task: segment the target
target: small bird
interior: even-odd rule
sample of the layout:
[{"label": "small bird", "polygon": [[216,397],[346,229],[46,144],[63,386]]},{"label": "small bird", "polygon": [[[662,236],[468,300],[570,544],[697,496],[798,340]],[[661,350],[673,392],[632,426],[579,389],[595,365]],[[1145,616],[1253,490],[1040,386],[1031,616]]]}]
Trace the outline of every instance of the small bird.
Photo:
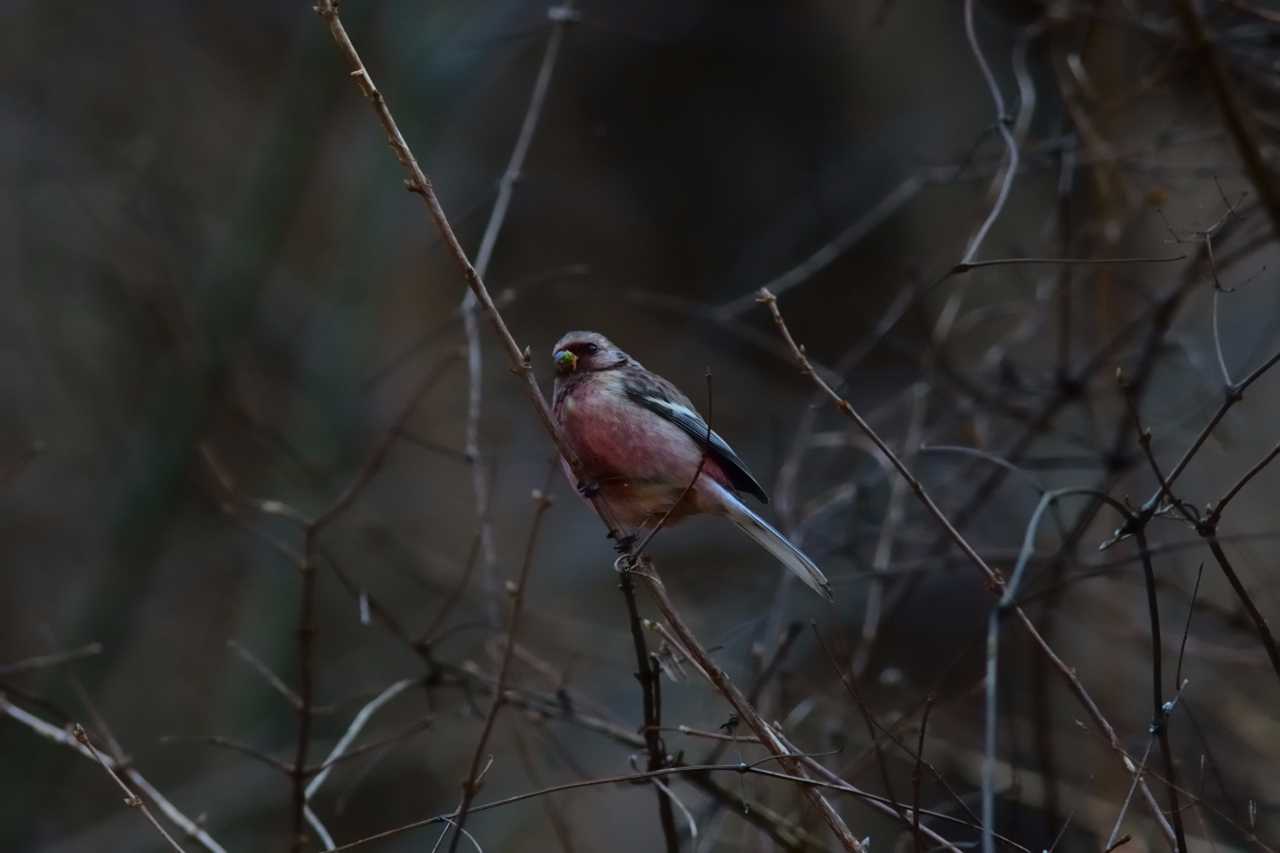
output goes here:
[{"label": "small bird", "polygon": [[[553,412],[567,440],[584,465],[583,481],[575,484],[585,497],[602,496],[620,524],[634,531],[658,524],[669,511],[668,526],[696,513],[722,515],[769,552],[819,594],[833,601],[828,581],[812,560],[740,500],[737,493],[745,491],[767,504],[767,494],[726,441],[712,430],[685,395],[667,380],[651,372],[599,333],[578,331],[565,334],[552,350],[555,369]],[[571,483],[575,475],[565,464]]]}]

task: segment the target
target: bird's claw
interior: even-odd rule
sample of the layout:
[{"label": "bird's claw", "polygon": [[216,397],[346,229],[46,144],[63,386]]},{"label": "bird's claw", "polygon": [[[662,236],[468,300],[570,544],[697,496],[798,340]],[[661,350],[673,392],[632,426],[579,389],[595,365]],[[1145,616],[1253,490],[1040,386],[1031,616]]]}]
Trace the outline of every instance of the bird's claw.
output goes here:
[{"label": "bird's claw", "polygon": [[589,500],[599,494],[600,488],[600,484],[594,481],[579,480],[576,486],[578,492],[583,497]]},{"label": "bird's claw", "polygon": [[632,534],[619,534],[611,533],[610,536],[615,539],[614,546],[616,552],[621,556],[629,555],[636,541],[636,535]]}]

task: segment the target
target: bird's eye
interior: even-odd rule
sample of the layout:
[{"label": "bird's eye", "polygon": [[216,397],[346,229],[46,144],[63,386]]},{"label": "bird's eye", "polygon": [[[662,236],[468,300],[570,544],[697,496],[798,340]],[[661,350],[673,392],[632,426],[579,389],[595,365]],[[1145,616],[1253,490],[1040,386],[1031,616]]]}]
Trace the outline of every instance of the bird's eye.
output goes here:
[{"label": "bird's eye", "polygon": [[597,344],[591,343],[593,344],[588,344],[585,348],[586,353],[589,355],[593,355],[599,352],[600,348]]}]

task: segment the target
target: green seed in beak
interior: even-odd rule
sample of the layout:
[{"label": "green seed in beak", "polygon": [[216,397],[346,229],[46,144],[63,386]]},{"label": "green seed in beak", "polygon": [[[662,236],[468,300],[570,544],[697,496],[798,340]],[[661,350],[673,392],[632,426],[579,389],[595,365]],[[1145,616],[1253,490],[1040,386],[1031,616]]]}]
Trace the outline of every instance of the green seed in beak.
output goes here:
[{"label": "green seed in beak", "polygon": [[560,350],[555,355],[554,359],[559,370],[566,372],[576,370],[578,358],[574,353],[568,350]]}]

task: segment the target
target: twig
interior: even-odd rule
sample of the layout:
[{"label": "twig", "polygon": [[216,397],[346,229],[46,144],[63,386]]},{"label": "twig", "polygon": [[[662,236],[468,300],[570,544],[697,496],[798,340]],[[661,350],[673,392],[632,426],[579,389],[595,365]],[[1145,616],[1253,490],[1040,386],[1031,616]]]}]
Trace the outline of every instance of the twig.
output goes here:
[{"label": "twig", "polygon": [[[918,195],[928,182],[918,173],[906,178],[834,238],[800,263],[762,285],[773,292],[782,294],[812,278],[868,236]],[[722,321],[741,315],[753,306],[757,289],[722,304],[715,311],[715,315]]]},{"label": "twig", "polygon": [[96,656],[102,652],[103,648],[102,644],[98,642],[92,642],[74,649],[26,658],[12,663],[0,665],[0,677],[7,677],[59,666]]},{"label": "twig", "polygon": [[72,735],[79,744],[83,746],[124,793],[124,804],[140,811],[174,850],[183,853],[182,848],[159,822],[147,807],[144,801],[134,793],[117,773],[113,762],[110,762],[97,751],[84,728],[77,722],[72,728]]},{"label": "twig", "polygon": [[[476,291],[468,290],[460,304],[467,346],[468,384],[468,402],[465,426],[465,454],[470,464],[480,535],[482,576],[485,582],[490,622],[496,626],[500,620],[500,608],[494,584],[496,557],[488,489],[488,472],[481,452],[479,435],[482,408],[483,354],[476,315],[477,305]],[[525,115],[506,168],[499,182],[499,190],[474,261],[476,277],[483,279],[486,274],[508,212],[515,186],[520,177],[541,116],[567,24],[574,19],[571,12],[563,15],[549,15],[553,22]],[[561,8],[571,11],[571,1]]]},{"label": "twig", "polygon": [[[811,757],[802,757],[801,761],[822,778],[815,783],[852,794],[860,799],[867,805],[893,818],[900,820],[905,807],[904,803],[894,802],[887,797],[871,793],[855,787],[844,781],[833,772]],[[922,832],[940,848],[956,853],[962,853],[961,849],[953,843],[927,827],[922,827]],[[924,809],[925,816],[976,829],[976,825],[962,819],[936,811]],[[1027,853],[1031,852],[1001,835],[1000,840],[1012,848]],[[771,771],[760,771],[761,775],[781,776]],[[785,737],[779,735],[783,742],[791,746]],[[906,825],[912,825],[909,820]]]},{"label": "twig", "polygon": [[226,645],[251,667],[297,711],[302,705],[302,701],[295,691],[288,687],[281,678],[249,650],[234,640],[229,640]]},{"label": "twig", "polygon": [[164,735],[158,741],[165,745],[176,743],[197,743],[241,754],[269,767],[288,777],[293,774],[293,767],[288,763],[273,757],[253,747],[227,737],[216,735]]},{"label": "twig", "polygon": [[331,850],[337,845],[328,830],[315,812],[308,805],[304,809],[304,816],[307,822],[315,833],[323,846],[323,850]]},{"label": "twig", "polygon": [[1138,764],[1127,794],[1103,850],[1109,851],[1124,843],[1130,838],[1126,835],[1121,838],[1117,838],[1121,825],[1130,805],[1137,783],[1146,767],[1146,763],[1154,744],[1154,738],[1149,738],[1141,760]]},{"label": "twig", "polygon": [[666,726],[660,727],[660,731],[667,731],[676,732],[688,736],[733,743],[761,743],[756,736],[746,736],[713,731],[682,725],[672,727]]},{"label": "twig", "polygon": [[996,115],[996,128],[1004,143],[1007,155],[1007,163],[1002,166],[1002,174],[998,174],[994,182],[998,190],[990,212],[970,241],[961,263],[967,264],[973,261],[992,226],[1004,208],[1011,190],[1013,181],[1019,169],[1019,148],[1010,128],[1010,120],[1006,110],[1003,95],[977,39],[973,18],[973,0],[965,0],[964,11],[965,32],[970,46],[994,103]]},{"label": "twig", "polygon": [[[568,692],[544,693],[535,690],[507,687],[503,693],[505,703],[528,712],[533,718],[562,721],[601,735],[630,749],[645,748],[645,739],[632,728],[607,718],[584,711]],[[492,694],[496,687],[496,677],[480,671],[433,660],[425,647],[414,642],[394,618],[386,606],[370,596],[369,600],[373,615],[396,638],[421,657],[438,683],[460,686],[467,690],[479,688]],[[754,803],[748,815],[734,808],[735,814],[767,833],[774,841],[787,850],[807,850],[809,846],[805,832],[771,811]],[[738,803],[738,795],[726,793],[706,775],[694,775],[691,781],[723,803]],[[774,671],[782,655],[800,632],[798,627],[788,632],[766,672]],[[360,592],[335,564],[330,564],[352,598]]]},{"label": "twig", "polygon": [[[574,853],[575,848],[572,839],[571,827],[556,802],[555,798],[546,798],[543,802],[547,817],[564,853]],[[541,788],[545,786],[520,728],[514,728],[517,751],[527,776],[534,787]]]},{"label": "twig", "polygon": [[[1224,399],[1168,475],[1163,475],[1148,447],[1148,457],[1159,482],[1156,492],[1144,503],[1139,512],[1129,515],[1124,523],[1101,547],[1105,548],[1117,541],[1142,530],[1156,514],[1166,496],[1208,545],[1221,570],[1252,621],[1276,675],[1280,679],[1280,648],[1266,620],[1240,579],[1217,539],[1217,528],[1222,512],[1211,509],[1203,521],[1172,494],[1172,485],[1195,457],[1216,426],[1243,397],[1245,391],[1280,362],[1280,350],[1263,362],[1238,383],[1225,389]],[[1144,441],[1150,442],[1149,434]]]},{"label": "twig", "polygon": [[[626,570],[639,573],[648,582],[666,622],[673,630],[692,659],[707,675],[713,685],[731,704],[741,720],[751,729],[766,747],[779,753],[779,761],[790,774],[800,778],[806,778],[802,765],[789,751],[775,732],[706,652],[672,604],[664,586],[648,558],[641,558],[639,565]],[[804,794],[818,810],[846,850],[862,853],[863,845],[849,830],[840,816],[816,788],[805,786]]]},{"label": "twig", "polygon": [[[895,539],[905,518],[906,481],[901,478],[892,478],[889,498],[871,563],[872,581],[868,590],[859,642],[850,662],[850,667],[853,677],[861,677],[869,661],[872,648],[879,631],[886,578],[893,552]],[[911,413],[903,446],[908,459],[920,447],[926,413],[927,388],[915,387]]]},{"label": "twig", "polygon": [[480,538],[477,534],[474,539],[465,565],[455,585],[441,605],[435,616],[421,634],[418,642],[428,648],[439,638],[444,622],[460,600],[467,587],[479,557]]},{"label": "twig", "polygon": [[[901,476],[905,478],[920,501],[943,529],[947,538],[957,545],[971,563],[981,571],[990,591],[1001,598],[1005,588],[1005,580],[988,565],[959,532],[901,461],[847,400],[839,394],[814,371],[803,348],[795,341],[778,308],[776,297],[767,291],[762,291],[759,298],[767,307],[782,337],[786,340],[802,370],[836,406],[859,427],[886,457]],[[1112,750],[1123,756],[1124,750],[1115,731],[1074,672],[1051,648],[1021,607],[1011,603],[1009,608],[1041,651],[1066,681],[1082,706],[1103,732]],[[1174,834],[1166,821],[1162,827],[1172,841]],[[1143,790],[1149,793],[1144,782],[1139,782]]]},{"label": "twig", "polygon": [[305,773],[313,719],[314,679],[313,667],[316,608],[317,573],[314,558],[314,548],[317,534],[325,521],[336,516],[336,508],[333,515],[325,514],[318,522],[308,526],[305,531],[304,560],[300,567],[301,581],[299,591],[296,650],[298,670],[298,703],[295,708],[298,722],[293,764],[290,769],[293,816],[293,837],[291,847],[294,853],[303,853],[307,845],[305,824],[309,822],[316,826],[320,821],[309,819],[305,791],[306,778]]},{"label": "twig", "polygon": [[[1164,701],[1162,660],[1164,649],[1160,631],[1159,612],[1154,571],[1144,531],[1140,530],[1135,534],[1142,559],[1147,596],[1152,645],[1152,712],[1151,731],[1160,744],[1168,784],[1169,818],[1175,832],[1177,853],[1190,853],[1186,841],[1177,791],[1177,777],[1173,754],[1170,746],[1166,721],[1170,710]],[[1180,686],[1175,684],[1175,690],[1180,691]]]},{"label": "twig", "polygon": [[456,832],[449,846],[450,853],[454,853],[462,837],[471,803],[479,789],[479,778],[486,747],[498,714],[504,703],[504,694],[523,613],[524,599],[538,537],[544,517],[551,504],[544,485],[543,490],[535,490],[532,495],[535,506],[534,515],[519,574],[514,587],[511,610],[506,633],[506,643],[498,674],[493,700],[477,741],[468,775],[463,784],[462,801],[456,813]]},{"label": "twig", "polygon": [[[986,642],[984,756],[982,771],[982,805],[983,847],[984,853],[994,853],[995,794],[995,772],[998,732],[998,712],[1000,628],[1006,615],[1016,606],[1016,596],[1029,563],[1042,517],[1049,508],[1061,498],[1073,495],[1089,495],[1104,500],[1110,500],[1091,490],[1081,489],[1065,489],[1044,492],[1025,529],[1022,548],[1008,583],[1003,586],[998,603],[989,611]],[[1122,504],[1117,507],[1124,512]]]},{"label": "twig", "polygon": [[1230,501],[1260,472],[1280,455],[1280,443],[1278,443],[1247,471],[1220,499],[1209,506],[1206,522],[1212,524],[1216,524]]},{"label": "twig", "polygon": [[382,752],[388,747],[406,740],[430,728],[434,721],[434,715],[429,713],[418,717],[415,721],[393,734],[356,746],[334,758],[327,759],[318,764],[307,768],[308,775],[313,775],[343,763],[348,762],[369,753]]},{"label": "twig", "polygon": [[1188,609],[1187,616],[1182,637],[1180,644],[1174,682],[1175,686],[1182,684],[1182,669],[1187,640],[1189,636],[1190,628],[1198,596],[1198,592],[1203,575],[1204,565],[1203,561],[1199,566]]},{"label": "twig", "polygon": [[[825,638],[820,631],[816,622],[811,621],[810,625],[837,676],[862,716],[873,748],[882,783],[887,797],[896,804],[897,799],[894,793],[888,769],[872,715],[853,681],[840,665]],[[898,816],[906,825],[911,822],[904,811],[899,811]]]},{"label": "twig", "polygon": [[1264,157],[1247,105],[1240,94],[1241,89],[1232,79],[1205,28],[1204,23],[1192,0],[1175,0],[1174,6],[1184,30],[1191,41],[1193,50],[1208,73],[1214,93],[1238,153],[1268,213],[1274,231],[1280,236],[1280,188]]},{"label": "twig", "polygon": [[410,679],[401,679],[386,687],[362,707],[353,718],[347,729],[325,758],[319,770],[311,779],[305,788],[305,796],[309,801],[324,784],[330,774],[332,766],[342,758],[368,721],[379,709],[416,682]]},{"label": "twig", "polygon": [[244,497],[209,445],[201,445],[200,449],[205,462],[222,489],[238,504],[265,514],[283,517],[298,524],[302,528],[303,542],[302,554],[297,554],[283,544],[277,546],[294,564],[300,575],[296,653],[298,670],[297,691],[282,690],[295,709],[298,720],[294,759],[290,770],[293,825],[292,849],[300,853],[307,843],[305,827],[320,825],[317,817],[309,815],[305,790],[307,779],[307,761],[313,717],[316,712],[313,693],[314,674],[313,669],[317,575],[316,568],[318,539],[324,531],[343,516],[384,465],[392,447],[421,400],[444,374],[453,359],[445,358],[426,374],[352,478],[325,509],[312,519],[283,501]]},{"label": "twig", "polygon": [[922,778],[920,771],[923,760],[925,739],[929,716],[934,702],[934,697],[931,693],[926,698],[921,722],[915,759],[912,775],[912,803],[911,807],[913,836],[917,853],[923,853],[924,848],[921,836],[920,819],[920,789]]},{"label": "twig", "polygon": [[131,767],[123,767],[112,758],[90,750],[88,743],[82,743],[65,729],[54,725],[12,704],[0,693],[0,712],[52,742],[68,747],[90,760],[94,760],[118,772],[123,772],[124,777],[147,796],[165,816],[210,853],[226,853],[225,849],[219,844],[200,826],[181,812],[135,769]]},{"label": "twig", "polygon": [[[641,686],[643,734],[648,757],[648,770],[657,770],[667,766],[666,748],[660,735],[661,717],[661,703],[659,691],[659,676],[655,660],[649,650],[638,608],[631,572],[619,572],[619,587],[625,598],[637,669],[635,675]],[[655,786],[665,847],[668,853],[677,853],[679,846],[669,792],[663,787]]]},{"label": "twig", "polygon": [[[316,12],[325,21],[340,52],[350,68],[350,75],[370,102],[394,153],[407,175],[407,183],[411,190],[422,198],[432,219],[461,270],[470,290],[474,293],[479,306],[489,318],[499,338],[513,371],[523,380],[524,388],[544,428],[576,476],[584,473],[581,461],[562,435],[532,369],[531,356],[527,348],[522,349],[512,336],[501,314],[454,232],[435,192],[433,184],[423,171],[404,138],[383,96],[374,83],[341,21],[335,0],[317,0]],[[603,497],[597,495],[590,500],[612,534],[619,535],[619,528]]]},{"label": "twig", "polygon": [[1045,257],[1016,257],[993,259],[978,261],[963,261],[952,268],[952,272],[958,274],[967,273],[973,270],[990,267],[1053,265],[1072,266],[1076,265],[1085,266],[1145,264],[1156,264],[1171,263],[1185,260],[1189,257],[1184,253],[1171,256],[1149,256],[1097,258]]},{"label": "twig", "polygon": [[[610,776],[564,783],[473,806],[471,810],[473,814],[491,810],[531,799],[567,791],[609,785],[649,782],[670,776],[724,772],[755,775],[796,784],[807,790],[829,790],[850,794],[871,804],[879,804],[892,815],[893,811],[886,798],[866,792],[847,783],[818,780],[805,776],[764,769],[758,765],[767,762],[785,760],[782,755],[771,755],[751,763],[704,765],[684,765],[657,770]],[[456,812],[429,817],[358,839],[335,848],[334,853],[349,850],[433,824],[453,822],[457,816]],[[967,822],[941,812],[922,810],[924,815],[940,820],[962,825]],[[952,851],[959,849],[928,828],[922,827],[923,831],[937,843]],[[1015,849],[1024,852],[1028,849],[1006,839],[1002,839]],[[788,753],[787,757],[795,759],[795,755]]]}]

